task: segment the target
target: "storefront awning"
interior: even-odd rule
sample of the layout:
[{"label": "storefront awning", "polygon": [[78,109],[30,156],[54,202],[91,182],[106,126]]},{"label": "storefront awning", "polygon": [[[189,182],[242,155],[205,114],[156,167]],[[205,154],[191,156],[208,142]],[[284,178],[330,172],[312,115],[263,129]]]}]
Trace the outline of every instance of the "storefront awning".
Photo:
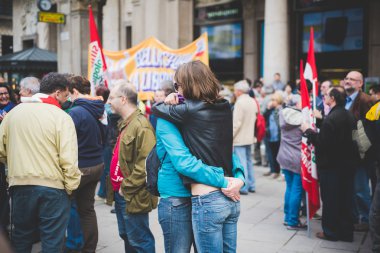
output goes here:
[{"label": "storefront awning", "polygon": [[35,71],[39,72],[42,71],[44,72],[57,71],[57,54],[53,52],[35,47],[10,54],[0,56],[0,71],[8,72]]}]

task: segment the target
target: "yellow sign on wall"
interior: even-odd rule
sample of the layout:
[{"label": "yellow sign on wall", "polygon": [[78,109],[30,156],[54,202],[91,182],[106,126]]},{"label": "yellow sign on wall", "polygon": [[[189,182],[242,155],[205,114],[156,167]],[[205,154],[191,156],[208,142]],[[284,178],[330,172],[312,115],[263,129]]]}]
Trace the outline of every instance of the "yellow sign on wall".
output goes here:
[{"label": "yellow sign on wall", "polygon": [[65,22],[65,14],[61,13],[45,12],[38,12],[38,22],[53,23],[60,24],[64,24]]},{"label": "yellow sign on wall", "polygon": [[108,83],[111,88],[114,81],[121,79],[127,80],[136,86],[138,91],[155,91],[163,80],[173,80],[174,73],[179,65],[190,61],[199,60],[208,65],[209,61],[207,32],[192,43],[180,49],[171,49],[153,37],[147,39],[135,46],[129,49],[121,51],[113,51],[103,50],[107,66],[106,72]]}]

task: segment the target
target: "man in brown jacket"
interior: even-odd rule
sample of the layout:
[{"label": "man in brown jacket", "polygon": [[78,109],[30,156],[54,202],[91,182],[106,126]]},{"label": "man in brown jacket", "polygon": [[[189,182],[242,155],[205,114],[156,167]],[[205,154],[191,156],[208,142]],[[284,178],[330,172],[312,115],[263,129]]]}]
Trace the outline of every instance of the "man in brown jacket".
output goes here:
[{"label": "man in brown jacket", "polygon": [[[355,176],[354,187],[354,205],[355,229],[357,231],[364,231],[368,230],[369,212],[371,203],[368,170],[371,165],[362,161],[360,161],[357,167]],[[347,95],[345,108],[351,112],[354,115],[356,122],[365,119],[366,114],[373,104],[371,97],[363,92],[362,93],[363,79],[363,75],[357,71],[351,71],[346,76],[344,80],[344,87]]]},{"label": "man in brown jacket", "polygon": [[[129,249],[136,252],[145,252],[150,253],[155,252],[155,241],[152,233],[149,227],[149,218],[148,213],[153,209],[157,207],[158,198],[150,194],[146,188],[146,173],[145,162],[146,158],[156,142],[153,128],[148,121],[137,107],[137,93],[133,85],[121,79],[111,91],[108,101],[113,111],[121,116],[119,123],[119,129],[120,133],[119,140],[119,154],[118,156],[120,168],[124,178],[121,184],[119,194],[115,192],[115,208],[117,216],[120,236],[124,239],[126,252]],[[122,215],[117,213],[122,209]]]}]

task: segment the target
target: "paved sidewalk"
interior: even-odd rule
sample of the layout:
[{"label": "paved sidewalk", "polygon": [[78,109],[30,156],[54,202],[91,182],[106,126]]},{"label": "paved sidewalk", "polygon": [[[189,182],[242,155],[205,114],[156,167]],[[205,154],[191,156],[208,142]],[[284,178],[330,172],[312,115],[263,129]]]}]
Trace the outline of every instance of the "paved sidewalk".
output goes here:
[{"label": "paved sidewalk", "polygon": [[[241,202],[241,214],[238,226],[238,247],[237,252],[246,253],[256,252],[259,253],[309,253],[313,252],[320,253],[336,253],[351,252],[370,253],[370,241],[368,233],[355,233],[354,243],[321,241],[315,237],[315,233],[321,230],[320,221],[312,220],[312,236],[308,239],[306,231],[289,231],[282,225],[283,219],[283,196],[285,188],[285,182],[263,177],[262,174],[268,170],[265,168],[256,166],[255,168],[257,187],[257,192],[242,197]],[[111,208],[100,201],[96,201],[96,209],[99,226],[99,240],[97,252],[104,253],[114,253],[123,252],[123,241],[119,238],[116,219],[115,215],[110,213]],[[156,252],[160,253],[164,251],[162,231],[157,219],[157,209],[150,214],[150,225],[156,240]],[[33,252],[39,252],[38,245]]]}]

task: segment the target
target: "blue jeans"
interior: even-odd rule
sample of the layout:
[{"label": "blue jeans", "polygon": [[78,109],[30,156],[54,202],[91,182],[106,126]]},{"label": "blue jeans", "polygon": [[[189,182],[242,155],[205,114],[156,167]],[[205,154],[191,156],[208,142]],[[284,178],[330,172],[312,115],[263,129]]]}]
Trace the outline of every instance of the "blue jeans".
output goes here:
[{"label": "blue jeans", "polygon": [[69,223],[67,229],[67,236],[65,246],[66,244],[66,248],[79,251],[81,250],[84,244],[83,235],[81,227],[79,213],[78,215],[76,201],[72,199],[70,211],[70,216]]},{"label": "blue jeans", "polygon": [[97,195],[102,198],[106,198],[107,194],[106,187],[106,178],[109,174],[110,170],[110,164],[112,157],[113,148],[112,147],[107,145],[106,147],[105,145],[103,152],[104,166],[104,170],[100,179],[99,189]]},{"label": "blue jeans", "polygon": [[234,146],[234,152],[238,157],[240,159],[241,163],[244,168],[244,171],[245,175],[248,175],[248,179],[246,179],[246,181],[245,186],[241,188],[241,191],[256,190],[255,187],[255,181],[253,164],[251,152],[251,145],[246,145],[242,146]]},{"label": "blue jeans", "polygon": [[193,230],[197,249],[199,253],[211,253],[220,252],[229,253],[236,252],[237,230],[237,224],[240,213],[240,202],[235,202],[231,200],[219,191],[215,191],[208,194],[192,197],[192,214]]},{"label": "blue jeans", "polygon": [[142,252],[151,253],[155,253],[155,240],[153,235],[150,230],[149,225],[149,217],[147,213],[141,214],[127,214],[126,209],[127,204],[124,198],[117,192],[114,193],[115,201],[115,208],[117,219],[120,237],[124,240],[126,253],[133,252],[144,253]]},{"label": "blue jeans", "polygon": [[357,223],[368,223],[369,221],[369,214],[371,202],[369,183],[369,177],[366,168],[362,167],[358,169],[357,169],[355,174],[354,181],[354,216]]},{"label": "blue jeans", "polygon": [[164,237],[165,251],[167,253],[189,253],[194,240],[192,225],[191,212],[192,208],[191,203],[191,198],[186,198],[171,197],[167,198],[161,198],[158,207],[158,217],[163,233]]},{"label": "blue jeans", "polygon": [[11,187],[11,196],[12,204],[11,208],[12,220],[12,226],[13,226],[11,242],[16,252],[21,253],[27,252],[30,253],[34,242],[36,230],[40,234],[42,253],[61,252],[63,247],[65,233],[69,219],[70,201],[68,195],[64,190],[41,186],[34,186],[15,186]]},{"label": "blue jeans", "polygon": [[285,169],[282,169],[285,176],[286,184],[285,201],[284,208],[285,218],[285,222],[290,226],[294,226],[298,225],[299,221],[299,213],[303,190],[302,186],[301,175]]}]

